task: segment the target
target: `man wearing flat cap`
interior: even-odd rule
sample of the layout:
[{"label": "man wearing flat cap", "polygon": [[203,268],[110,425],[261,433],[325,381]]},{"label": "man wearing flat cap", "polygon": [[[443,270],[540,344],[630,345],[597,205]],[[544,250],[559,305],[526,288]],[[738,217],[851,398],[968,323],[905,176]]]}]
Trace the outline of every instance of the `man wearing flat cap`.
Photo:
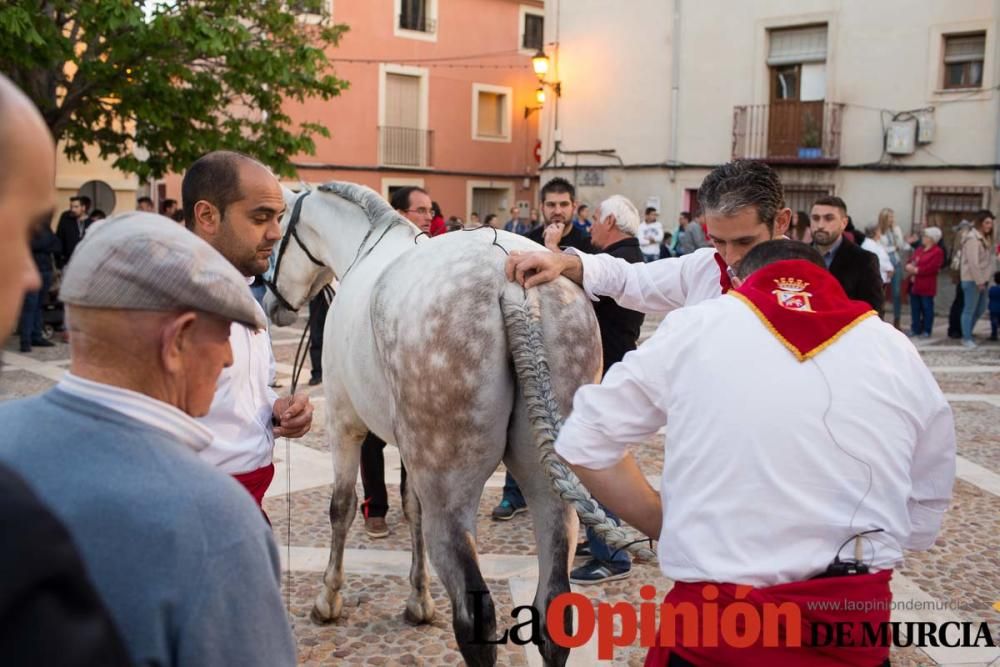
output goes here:
[{"label": "man wearing flat cap", "polygon": [[179,665],[294,665],[294,644],[280,595],[278,554],[270,531],[250,497],[233,479],[200,460],[197,453],[212,442],[212,433],[194,419],[208,413],[219,373],[233,362],[228,333],[233,322],[259,330],[265,323],[240,273],[203,240],[153,214],[131,213],[113,218],[93,230],[78,247],[64,277],[60,295],[67,307],[71,350],[70,372],[53,389],[39,396],[0,405],[0,417],[7,431],[0,447],[0,460],[21,474],[68,529],[136,664]]}]

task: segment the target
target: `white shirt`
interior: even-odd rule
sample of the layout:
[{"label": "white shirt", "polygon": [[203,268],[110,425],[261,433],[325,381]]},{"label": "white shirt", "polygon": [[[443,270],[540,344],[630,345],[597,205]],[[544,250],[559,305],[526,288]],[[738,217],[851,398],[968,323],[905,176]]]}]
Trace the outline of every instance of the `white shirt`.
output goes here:
[{"label": "white shirt", "polygon": [[57,385],[58,389],[71,395],[100,405],[106,409],[122,414],[144,424],[165,432],[178,439],[196,452],[204,450],[212,441],[211,431],[191,417],[176,407],[154,398],[128,389],[84,379],[67,372]]},{"label": "white shirt", "polygon": [[579,256],[583,267],[583,287],[588,296],[595,301],[601,296],[610,296],[622,307],[650,314],[664,314],[682,306],[696,304],[722,295],[721,272],[714,248],[704,248],[678,258],[669,258],[636,265],[606,254],[585,254],[569,248],[565,251]]},{"label": "white shirt", "polygon": [[[811,361],[800,363],[759,321],[749,308],[734,297],[724,297],[670,313],[653,336],[609,371],[601,385],[587,385],[576,392],[573,410],[557,439],[556,451],[570,463],[600,470],[624,457],[628,444],[648,440],[666,423],[664,466],[660,490],[664,512],[658,554],[664,575],[680,581],[712,581],[766,586],[806,579],[825,570],[842,543],[855,533],[874,528],[885,529],[864,542],[864,560],[880,570],[900,562],[903,549],[926,549],[932,545],[949,502],[955,471],[955,434],[951,410],[931,374],[905,336],[875,318],[865,319]],[[853,541],[841,552],[844,558],[854,557]]]},{"label": "white shirt", "polygon": [[880,274],[883,283],[889,283],[891,279],[888,275],[894,271],[894,267],[888,252],[882,244],[865,236],[860,247],[865,250],[874,254],[878,257]]},{"label": "white shirt", "polygon": [[224,472],[232,475],[250,472],[269,465],[272,461],[274,438],[271,421],[273,408],[277,395],[269,386],[275,376],[275,362],[267,330],[256,331],[238,323],[232,323],[230,339],[234,363],[220,374],[210,412],[198,420],[215,435],[211,445],[199,453],[201,458]]},{"label": "white shirt", "polygon": [[664,237],[664,231],[660,222],[658,221],[650,223],[644,221],[639,224],[638,229],[637,237],[639,241],[641,251],[647,255],[654,255],[659,256],[660,252],[659,245],[662,241]]}]

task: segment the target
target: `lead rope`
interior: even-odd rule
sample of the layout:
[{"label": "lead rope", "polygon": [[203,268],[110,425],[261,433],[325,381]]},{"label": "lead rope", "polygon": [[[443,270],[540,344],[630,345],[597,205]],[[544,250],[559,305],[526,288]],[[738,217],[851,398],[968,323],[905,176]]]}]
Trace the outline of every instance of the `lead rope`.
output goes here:
[{"label": "lead rope", "polygon": [[[292,523],[291,502],[291,476],[290,439],[287,435],[284,439],[285,447],[286,482],[286,592],[286,611],[291,615],[291,527]],[[315,312],[311,312],[297,347],[293,362],[290,395],[294,397],[311,341],[311,329]],[[329,308],[335,292],[328,284],[322,289],[321,294]]]}]

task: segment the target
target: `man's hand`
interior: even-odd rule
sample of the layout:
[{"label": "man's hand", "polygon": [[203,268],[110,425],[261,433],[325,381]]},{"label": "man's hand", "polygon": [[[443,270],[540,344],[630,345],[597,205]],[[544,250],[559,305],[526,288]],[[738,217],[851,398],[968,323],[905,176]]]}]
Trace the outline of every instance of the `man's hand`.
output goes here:
[{"label": "man's hand", "polygon": [[272,413],[277,425],[273,427],[274,437],[280,437],[299,438],[305,435],[311,428],[314,407],[310,403],[309,396],[301,392],[293,396],[278,398],[274,403]]},{"label": "man's hand", "polygon": [[546,226],[543,233],[544,246],[553,252],[562,252],[559,246],[559,242],[562,238],[565,227],[564,223],[556,223]]},{"label": "man's hand", "polygon": [[559,252],[540,251],[524,252],[514,250],[507,259],[505,270],[508,280],[515,281],[527,288],[546,283],[551,281],[562,275],[582,286],[583,276],[582,262],[578,256]]}]

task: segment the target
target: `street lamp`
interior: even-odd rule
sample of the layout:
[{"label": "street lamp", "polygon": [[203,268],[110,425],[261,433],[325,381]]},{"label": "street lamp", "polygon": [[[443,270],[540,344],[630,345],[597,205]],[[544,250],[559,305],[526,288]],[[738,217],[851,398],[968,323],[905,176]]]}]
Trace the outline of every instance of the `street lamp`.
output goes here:
[{"label": "street lamp", "polygon": [[539,49],[532,58],[532,64],[533,70],[536,75],[541,86],[536,92],[536,98],[540,103],[544,101],[544,87],[547,86],[553,89],[557,97],[561,96],[561,83],[558,81],[549,82],[544,79],[549,70],[549,60],[543,50]]}]

